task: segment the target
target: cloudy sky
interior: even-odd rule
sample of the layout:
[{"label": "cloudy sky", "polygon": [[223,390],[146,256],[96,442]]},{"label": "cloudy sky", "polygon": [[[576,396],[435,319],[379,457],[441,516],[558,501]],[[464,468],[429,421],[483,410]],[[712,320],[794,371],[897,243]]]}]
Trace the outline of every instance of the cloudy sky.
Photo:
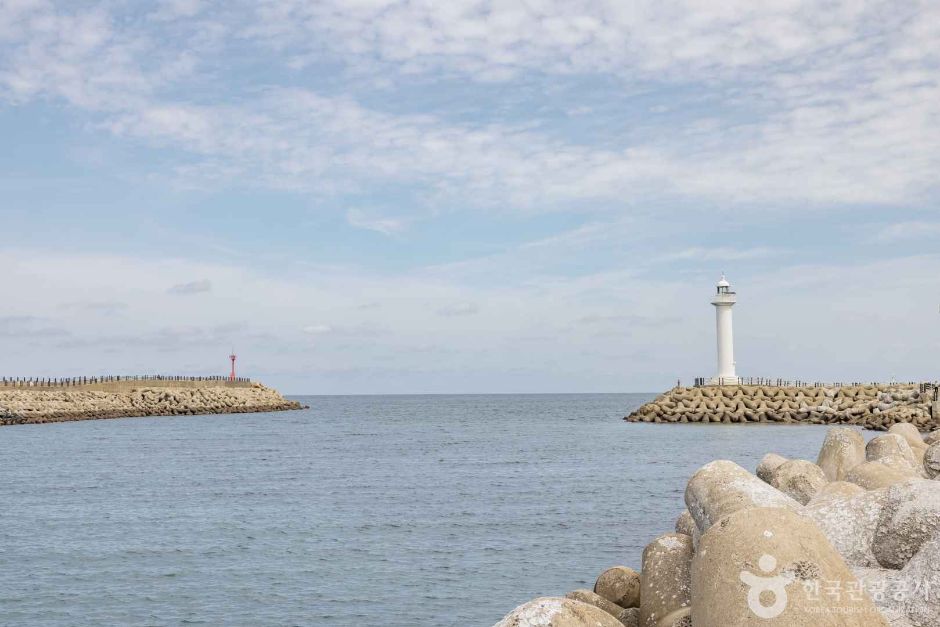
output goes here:
[{"label": "cloudy sky", "polygon": [[708,302],[719,274],[726,271],[740,295],[734,318],[740,375],[831,379],[940,379],[940,5],[936,2],[816,1],[423,0],[169,0],[165,2],[0,0],[0,374],[38,376],[136,372],[223,373],[231,347],[239,353],[242,373],[295,393],[655,391],[714,371],[714,313]]}]

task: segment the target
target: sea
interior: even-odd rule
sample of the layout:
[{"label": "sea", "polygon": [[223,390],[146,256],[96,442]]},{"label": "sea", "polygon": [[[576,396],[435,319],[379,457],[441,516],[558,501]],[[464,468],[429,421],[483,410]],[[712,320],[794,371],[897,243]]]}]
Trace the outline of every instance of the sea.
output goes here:
[{"label": "sea", "polygon": [[136,418],[0,427],[0,625],[157,625],[490,626],[527,599],[592,587],[597,574],[614,564],[639,568],[643,546],[672,527],[684,507],[683,494],[689,475],[712,459],[732,459],[752,471],[766,451],[814,460],[825,433],[825,427],[782,425],[631,424],[621,419],[656,394],[568,394],[546,395],[295,396],[310,409],[276,413]]}]

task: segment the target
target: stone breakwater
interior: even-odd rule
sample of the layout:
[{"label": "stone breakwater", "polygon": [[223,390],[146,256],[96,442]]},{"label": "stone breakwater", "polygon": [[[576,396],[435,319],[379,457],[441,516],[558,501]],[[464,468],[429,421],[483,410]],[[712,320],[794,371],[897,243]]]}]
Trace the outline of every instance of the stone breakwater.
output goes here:
[{"label": "stone breakwater", "polygon": [[736,423],[759,422],[830,424],[851,424],[875,430],[886,430],[893,424],[905,422],[913,424],[923,432],[940,427],[940,420],[932,416],[933,395],[922,393],[917,385],[884,385],[825,387],[782,387],[742,385],[734,386],[676,387],[641,407],[624,419],[630,422],[666,423]]},{"label": "stone breakwater", "polygon": [[0,389],[0,425],[26,424],[126,417],[264,412],[298,409],[302,407],[299,403],[285,399],[275,390],[256,383],[246,387],[211,386],[199,387],[135,387],[105,391],[77,389],[58,390]]},{"label": "stone breakwater", "polygon": [[640,570],[615,565],[599,575],[592,590],[575,590],[563,597],[541,597],[517,607],[495,627],[874,627],[938,627],[940,618],[940,429],[923,438],[914,424],[900,423],[866,443],[862,431],[849,427],[831,427],[814,462],[767,453],[753,474],[730,460],[717,460],[703,466],[689,479],[684,494],[685,506],[670,532],[655,538],[644,550]]}]

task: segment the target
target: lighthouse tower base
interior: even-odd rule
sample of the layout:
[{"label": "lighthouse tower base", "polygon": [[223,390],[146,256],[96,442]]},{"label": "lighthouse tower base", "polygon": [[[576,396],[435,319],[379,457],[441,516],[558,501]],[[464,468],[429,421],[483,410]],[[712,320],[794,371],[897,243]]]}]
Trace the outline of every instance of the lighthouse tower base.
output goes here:
[{"label": "lighthouse tower base", "polygon": [[707,379],[706,384],[710,386],[731,385],[739,385],[741,382],[741,378],[736,376],[729,376],[725,377],[714,377]]}]

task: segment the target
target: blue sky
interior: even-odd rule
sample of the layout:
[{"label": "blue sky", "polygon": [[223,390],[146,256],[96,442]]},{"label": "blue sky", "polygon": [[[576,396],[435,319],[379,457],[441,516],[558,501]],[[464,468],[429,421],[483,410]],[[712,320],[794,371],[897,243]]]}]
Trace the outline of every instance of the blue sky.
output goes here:
[{"label": "blue sky", "polygon": [[735,323],[737,368],[742,375],[829,379],[937,379],[940,360],[940,211],[940,7],[930,2],[648,2],[455,0],[445,3],[374,0],[169,1],[165,2],[7,0],[0,3],[0,260],[7,296],[0,304],[0,373],[46,377],[103,372],[221,373],[232,345],[239,354],[242,372],[293,393],[651,391],[714,370],[714,314],[707,302],[719,273],[726,271],[740,294]]}]

